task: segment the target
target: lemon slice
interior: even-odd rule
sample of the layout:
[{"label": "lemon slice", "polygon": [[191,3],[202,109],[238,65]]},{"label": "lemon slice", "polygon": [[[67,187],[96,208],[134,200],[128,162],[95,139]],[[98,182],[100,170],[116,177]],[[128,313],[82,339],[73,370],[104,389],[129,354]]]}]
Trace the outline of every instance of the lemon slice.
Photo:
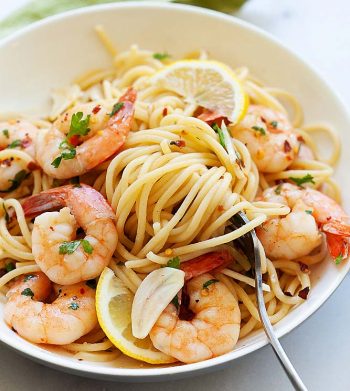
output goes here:
[{"label": "lemon slice", "polygon": [[245,114],[248,104],[248,97],[243,88],[239,80],[232,70],[226,65],[216,61],[190,60],[183,60],[174,62],[170,65],[163,68],[151,77],[152,84],[162,89],[174,92],[184,98],[186,102],[197,106],[201,106],[217,113],[224,117],[226,117],[233,123],[239,122]]},{"label": "lemon slice", "polygon": [[109,268],[105,268],[101,275],[97,286],[96,295],[96,306],[99,323],[104,332],[113,344],[125,354],[130,357],[153,364],[163,364],[175,362],[177,360],[157,350],[153,345],[149,337],[142,339],[138,339],[132,336],[131,319],[131,312],[133,299],[133,295],[120,279],[116,277],[113,271]]}]

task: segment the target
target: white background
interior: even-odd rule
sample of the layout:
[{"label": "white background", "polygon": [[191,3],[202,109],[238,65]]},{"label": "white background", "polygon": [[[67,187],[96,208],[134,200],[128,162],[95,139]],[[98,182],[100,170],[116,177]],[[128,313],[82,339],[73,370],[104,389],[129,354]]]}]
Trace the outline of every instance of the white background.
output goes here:
[{"label": "white background", "polygon": [[[350,0],[250,0],[240,12],[238,16],[272,33],[315,67],[339,93],[348,106],[350,101]],[[20,390],[31,391],[44,389],[50,391],[95,390],[152,391],[159,388],[163,391],[198,391],[209,390],[230,391],[267,390],[271,391],[292,390],[270,347],[266,347],[241,359],[232,362],[231,367],[219,372],[190,379],[158,384],[132,384],[97,381],[66,374],[38,365],[0,345],[0,390]],[[339,288],[322,308],[298,328],[282,339],[283,346],[310,390],[325,391],[341,391],[350,390],[350,277],[348,276]],[[27,0],[0,0],[0,18],[4,16]],[[269,62],[269,58],[257,58],[257,61]],[[344,148],[343,153],[350,153]]]}]

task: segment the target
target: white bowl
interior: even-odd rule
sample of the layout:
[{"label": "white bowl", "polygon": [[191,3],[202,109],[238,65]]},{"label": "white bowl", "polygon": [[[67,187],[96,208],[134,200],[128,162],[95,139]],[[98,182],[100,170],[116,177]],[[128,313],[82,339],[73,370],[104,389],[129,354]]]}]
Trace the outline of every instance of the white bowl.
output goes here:
[{"label": "white bowl", "polygon": [[[110,58],[92,30],[96,24],[102,24],[120,51],[136,42],[142,48],[169,52],[175,56],[200,48],[206,49],[212,56],[233,66],[247,65],[253,73],[270,85],[285,88],[297,96],[305,110],[305,122],[322,121],[332,123],[340,133],[343,145],[350,146],[349,119],[344,107],[332,90],[311,68],[272,37],[255,27],[233,17],[199,8],[177,5],[135,2],[91,7],[55,16],[33,25],[0,42],[0,112],[11,111],[34,113],[47,112],[49,105],[49,94],[52,88],[66,85],[76,76],[87,70],[104,67],[110,64]],[[25,355],[46,365],[85,376],[124,381],[154,381],[184,377],[221,368],[235,359],[260,348],[267,343],[264,333],[259,332],[240,341],[233,352],[210,360],[194,364],[169,367],[155,367],[143,366],[130,359],[119,365],[124,368],[83,361],[78,361],[56,349],[48,350],[25,341],[6,326],[0,313],[0,340]],[[321,306],[338,286],[350,268],[349,261],[337,267],[331,262],[326,261],[313,270],[312,278],[313,286],[308,300],[283,319],[275,328],[279,337],[295,328]],[[336,177],[341,181],[343,194],[350,192],[350,177],[347,172],[350,161],[349,154],[343,154]],[[345,209],[350,210],[350,205],[345,203]]]}]

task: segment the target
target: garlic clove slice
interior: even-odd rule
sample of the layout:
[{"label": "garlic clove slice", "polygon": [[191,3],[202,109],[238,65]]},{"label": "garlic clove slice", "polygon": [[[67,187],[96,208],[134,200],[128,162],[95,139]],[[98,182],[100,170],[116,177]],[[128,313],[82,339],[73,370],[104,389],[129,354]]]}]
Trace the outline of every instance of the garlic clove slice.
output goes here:
[{"label": "garlic clove slice", "polygon": [[142,282],[135,294],[132,306],[132,311],[131,315],[132,323],[132,332],[134,337],[141,339],[145,338],[149,333],[163,311],[183,286],[185,273],[181,270],[169,267],[165,267],[151,272]]}]

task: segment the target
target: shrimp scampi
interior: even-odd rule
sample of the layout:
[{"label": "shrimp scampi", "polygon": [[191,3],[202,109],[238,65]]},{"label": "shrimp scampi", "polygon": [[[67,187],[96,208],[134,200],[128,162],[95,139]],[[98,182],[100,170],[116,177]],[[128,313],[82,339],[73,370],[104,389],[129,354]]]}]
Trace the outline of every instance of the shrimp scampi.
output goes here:
[{"label": "shrimp scampi", "polygon": [[[108,264],[117,245],[118,238],[115,223],[115,213],[101,194],[89,186],[83,184],[79,185],[68,185],[52,189],[27,198],[22,206],[27,217],[36,217],[32,233],[32,251],[36,262],[44,273],[54,282],[61,284],[71,284],[97,277]],[[77,238],[77,230],[80,226],[85,232],[85,237]]]},{"label": "shrimp scampi", "polygon": [[[44,273],[39,272],[20,276],[7,293],[8,300],[4,309],[4,317],[7,324],[15,330],[22,337],[34,343],[47,344],[63,345],[71,343],[92,330],[97,324],[97,319],[95,307],[95,290],[84,283],[80,283],[69,286],[59,286],[55,287]],[[53,292],[56,299],[51,299]]]}]

